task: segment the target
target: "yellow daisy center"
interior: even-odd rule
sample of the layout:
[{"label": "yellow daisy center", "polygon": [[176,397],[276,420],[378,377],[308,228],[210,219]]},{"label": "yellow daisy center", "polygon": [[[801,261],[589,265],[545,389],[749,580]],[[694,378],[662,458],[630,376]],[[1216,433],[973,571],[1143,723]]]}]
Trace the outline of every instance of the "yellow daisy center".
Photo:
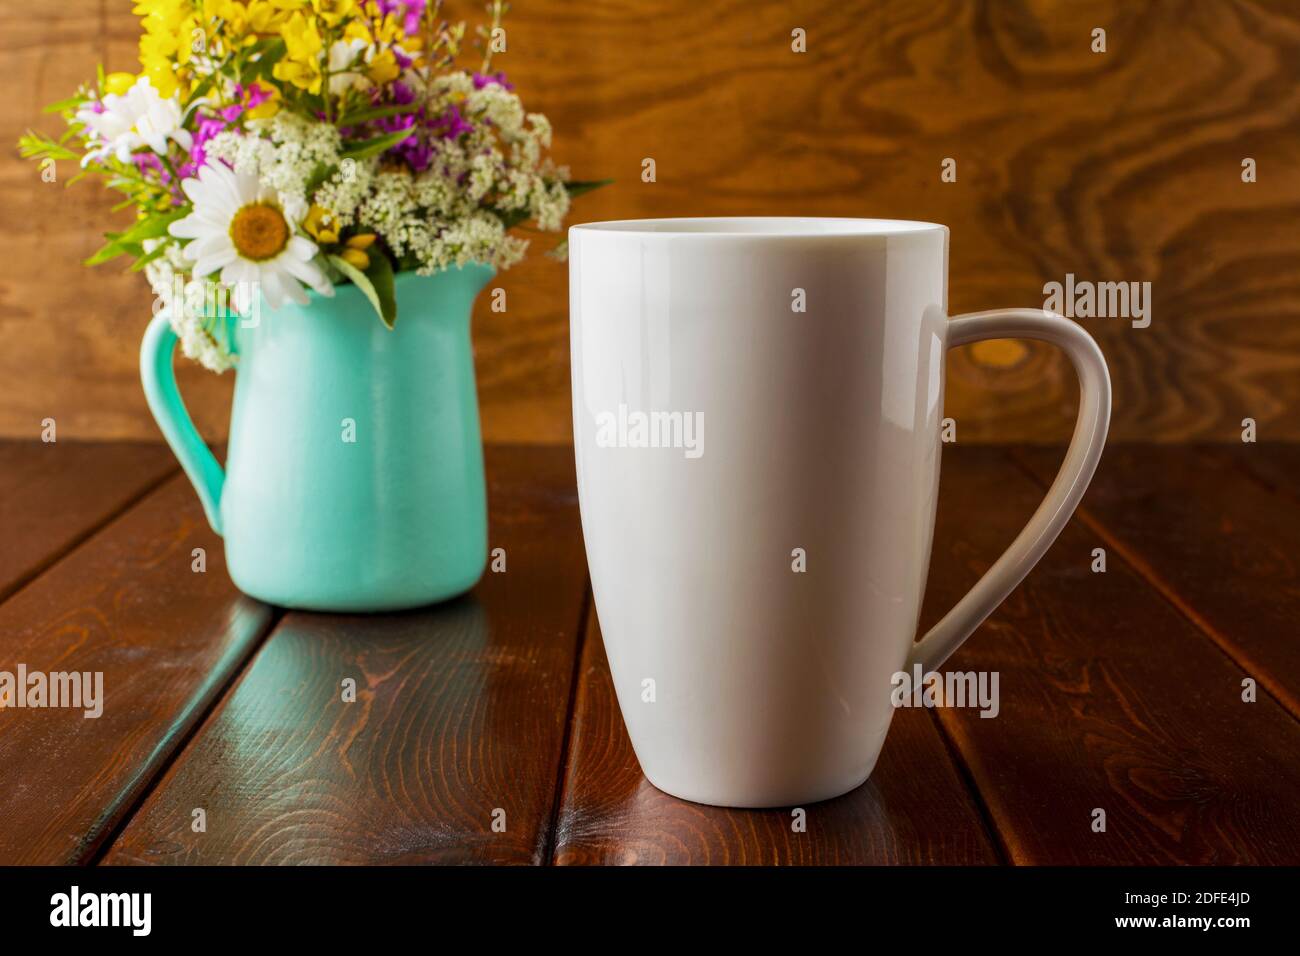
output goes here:
[{"label": "yellow daisy center", "polygon": [[288,224],[279,208],[269,203],[256,203],[242,206],[231,219],[229,234],[236,251],[243,258],[254,261],[268,260],[278,255],[285,247],[289,238]]}]

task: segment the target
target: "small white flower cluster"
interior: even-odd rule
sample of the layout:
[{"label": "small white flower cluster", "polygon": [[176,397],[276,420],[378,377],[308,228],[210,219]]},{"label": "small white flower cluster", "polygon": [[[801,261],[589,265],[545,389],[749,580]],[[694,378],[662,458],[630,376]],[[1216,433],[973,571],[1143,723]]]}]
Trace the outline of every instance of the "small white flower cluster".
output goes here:
[{"label": "small white flower cluster", "polygon": [[334,167],[340,163],[341,138],[337,129],[328,123],[314,123],[294,114],[282,112],[272,118],[258,123],[259,129],[256,135],[242,134],[232,129],[219,133],[206,145],[206,155],[225,162],[237,172],[257,176],[262,185],[276,190],[286,206],[300,206],[304,214],[309,200],[307,192],[317,169]]},{"label": "small white flower cluster", "polygon": [[220,373],[234,366],[235,361],[225,340],[223,310],[210,307],[214,301],[225,302],[224,298],[217,298],[218,289],[215,283],[205,278],[195,278],[186,271],[192,264],[183,258],[181,244],[169,240],[145,240],[145,252],[150,252],[161,243],[165,243],[164,251],[145,266],[145,273],[156,299],[155,314],[159,307],[167,309],[169,321],[179,340],[184,355],[211,370]]},{"label": "small white flower cluster", "polygon": [[432,169],[417,176],[401,171],[382,171],[373,176],[373,188],[355,209],[351,220],[360,228],[373,231],[382,236],[399,260],[414,259],[417,274],[428,275],[443,269],[462,266],[473,261],[489,263],[501,269],[509,268],[522,258],[527,248],[527,241],[507,234],[502,219],[480,207],[468,193],[457,189],[455,181]]},{"label": "small white flower cluster", "polygon": [[[525,113],[518,95],[495,82],[473,90],[473,82],[464,73],[439,78],[452,87],[452,97],[464,96],[463,113],[474,123],[474,132],[452,150],[461,154],[451,159],[458,173],[467,170],[484,184],[480,196],[494,190],[498,195],[497,208],[527,215],[544,231],[558,231],[569,208],[569,197],[563,183],[569,178],[567,169],[556,167],[544,153],[551,146],[552,128],[546,117],[538,113]],[[463,89],[467,80],[470,90]],[[502,145],[509,151],[501,153]]]},{"label": "small white flower cluster", "polygon": [[316,204],[331,211],[341,224],[356,224],[356,211],[362,203],[375,190],[375,178],[379,168],[378,160],[372,158],[367,160],[345,160],[340,163],[339,169],[317,188],[312,199]]}]

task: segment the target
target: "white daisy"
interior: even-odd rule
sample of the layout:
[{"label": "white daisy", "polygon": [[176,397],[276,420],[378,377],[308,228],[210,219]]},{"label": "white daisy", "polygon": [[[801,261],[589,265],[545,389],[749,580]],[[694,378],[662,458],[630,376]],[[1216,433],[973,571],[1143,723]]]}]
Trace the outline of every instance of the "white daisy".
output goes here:
[{"label": "white daisy", "polygon": [[187,151],[192,147],[191,133],[182,127],[183,115],[178,97],[163,99],[147,78],[142,77],[124,94],[108,94],[98,103],[99,109],[84,106],[76,116],[93,134],[94,144],[82,161],[82,165],[113,155],[123,163],[130,161],[131,153],[145,145],[161,156],[167,153],[167,140],[171,139]]},{"label": "white daisy", "polygon": [[193,274],[199,278],[220,270],[220,282],[232,290],[236,307],[242,314],[251,310],[254,292],[260,288],[273,310],[288,300],[305,305],[309,300],[301,283],[306,283],[323,296],[333,296],[333,287],[313,260],[319,250],[313,242],[295,233],[275,190],[260,185],[255,175],[234,172],[219,161],[210,161],[199,170],[197,177],[183,180],[182,188],[194,205],[191,214],[169,226],[169,233],[177,238],[192,240],[183,248],[183,256],[194,263]]}]

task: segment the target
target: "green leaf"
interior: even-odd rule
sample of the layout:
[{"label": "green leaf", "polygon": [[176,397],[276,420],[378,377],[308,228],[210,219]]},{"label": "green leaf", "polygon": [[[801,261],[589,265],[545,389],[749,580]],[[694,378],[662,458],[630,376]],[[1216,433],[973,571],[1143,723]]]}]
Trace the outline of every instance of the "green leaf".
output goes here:
[{"label": "green leaf", "polygon": [[73,108],[80,107],[88,99],[83,95],[80,94],[61,101],[47,105],[43,108],[42,112],[47,114],[60,113]]},{"label": "green leaf", "polygon": [[188,209],[176,209],[165,213],[157,214],[140,219],[124,232],[109,232],[104,234],[108,242],[83,263],[88,266],[98,265],[124,254],[130,254],[136,258],[145,255],[142,244],[144,240],[165,237],[170,224],[188,214]]},{"label": "green leaf", "polygon": [[269,80],[273,79],[273,68],[284,56],[286,52],[286,42],[281,38],[277,37],[268,41],[264,49],[260,50],[256,62],[256,68],[249,76],[249,80],[259,78]]},{"label": "green leaf", "polygon": [[187,114],[192,106],[211,89],[217,77],[217,73],[211,73],[202,79],[186,99],[184,106],[184,112]]},{"label": "green leaf", "polygon": [[398,144],[413,134],[412,129],[403,129],[367,140],[350,144],[340,153],[341,157],[357,160],[364,159],[382,152]]},{"label": "green leaf", "polygon": [[373,247],[368,251],[371,265],[363,272],[336,254],[327,256],[328,262],[356,285],[368,299],[383,323],[391,329],[395,326],[396,308],[393,272],[391,264],[383,252]]},{"label": "green leaf", "polygon": [[24,158],[52,158],[56,160],[69,160],[80,159],[79,154],[41,134],[29,130],[26,134],[22,135],[19,140],[19,153]]},{"label": "green leaf", "polygon": [[168,235],[168,229],[171,224],[186,216],[190,211],[186,208],[180,208],[166,213],[153,215],[139,220],[123,233],[113,238],[120,244],[141,242],[146,239],[161,238]]},{"label": "green leaf", "polygon": [[397,315],[397,308],[395,296],[395,281],[393,268],[389,259],[375,244],[367,250],[370,260],[370,264],[366,271],[366,276],[370,280],[382,307],[380,316],[385,325],[391,329],[395,326]]},{"label": "green leaf", "polygon": [[168,244],[164,243],[160,243],[151,251],[137,258],[130,268],[129,272],[140,272],[151,262],[163,255],[167,250]]},{"label": "green leaf", "polygon": [[85,260],[83,264],[87,266],[93,266],[101,264],[125,253],[125,250],[120,247],[114,240],[110,239],[111,240],[102,247],[90,257]]},{"label": "green leaf", "polygon": [[614,179],[604,179],[596,181],[569,181],[564,184],[571,198],[593,191],[613,183]]},{"label": "green leaf", "polygon": [[340,127],[346,127],[381,118],[414,112],[419,104],[400,104],[360,109],[345,114],[338,120],[336,125]]},{"label": "green leaf", "polygon": [[504,228],[508,230],[526,221],[530,215],[529,210],[525,209],[504,210],[494,209],[491,211],[502,221]]},{"label": "green leaf", "polygon": [[282,94],[284,98],[281,109],[290,108],[295,112],[311,115],[323,115],[325,111],[325,101],[321,95],[315,95],[305,91],[282,88]]},{"label": "green leaf", "polygon": [[318,163],[306,182],[304,189],[306,195],[313,195],[320,186],[336,172],[337,167],[333,165],[329,165],[322,163]]}]

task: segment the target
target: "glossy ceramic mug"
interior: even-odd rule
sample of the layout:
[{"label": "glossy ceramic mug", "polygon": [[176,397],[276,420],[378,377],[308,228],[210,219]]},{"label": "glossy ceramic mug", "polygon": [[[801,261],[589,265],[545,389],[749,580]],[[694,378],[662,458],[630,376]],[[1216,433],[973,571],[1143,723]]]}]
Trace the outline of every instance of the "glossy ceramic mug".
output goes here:
[{"label": "glossy ceramic mug", "polygon": [[[1111,398],[1107,368],[1095,341],[1074,322],[1036,308],[947,316],[948,228],[938,224],[887,220],[744,218],[629,221],[579,225],[569,231],[573,412],[580,507],[594,597],[620,706],[643,771],[653,784],[672,795],[703,803],[743,807],[788,806],[834,797],[863,784],[873,769],[892,717],[892,677],[901,671],[937,669],[1036,564],[1071,516],[1095,470],[1107,432]],[[919,642],[915,634],[928,566],[939,478],[945,354],[953,346],[994,338],[1040,338],[1065,350],[1081,379],[1080,413],[1062,470],[1027,526],[972,590]]]}]

